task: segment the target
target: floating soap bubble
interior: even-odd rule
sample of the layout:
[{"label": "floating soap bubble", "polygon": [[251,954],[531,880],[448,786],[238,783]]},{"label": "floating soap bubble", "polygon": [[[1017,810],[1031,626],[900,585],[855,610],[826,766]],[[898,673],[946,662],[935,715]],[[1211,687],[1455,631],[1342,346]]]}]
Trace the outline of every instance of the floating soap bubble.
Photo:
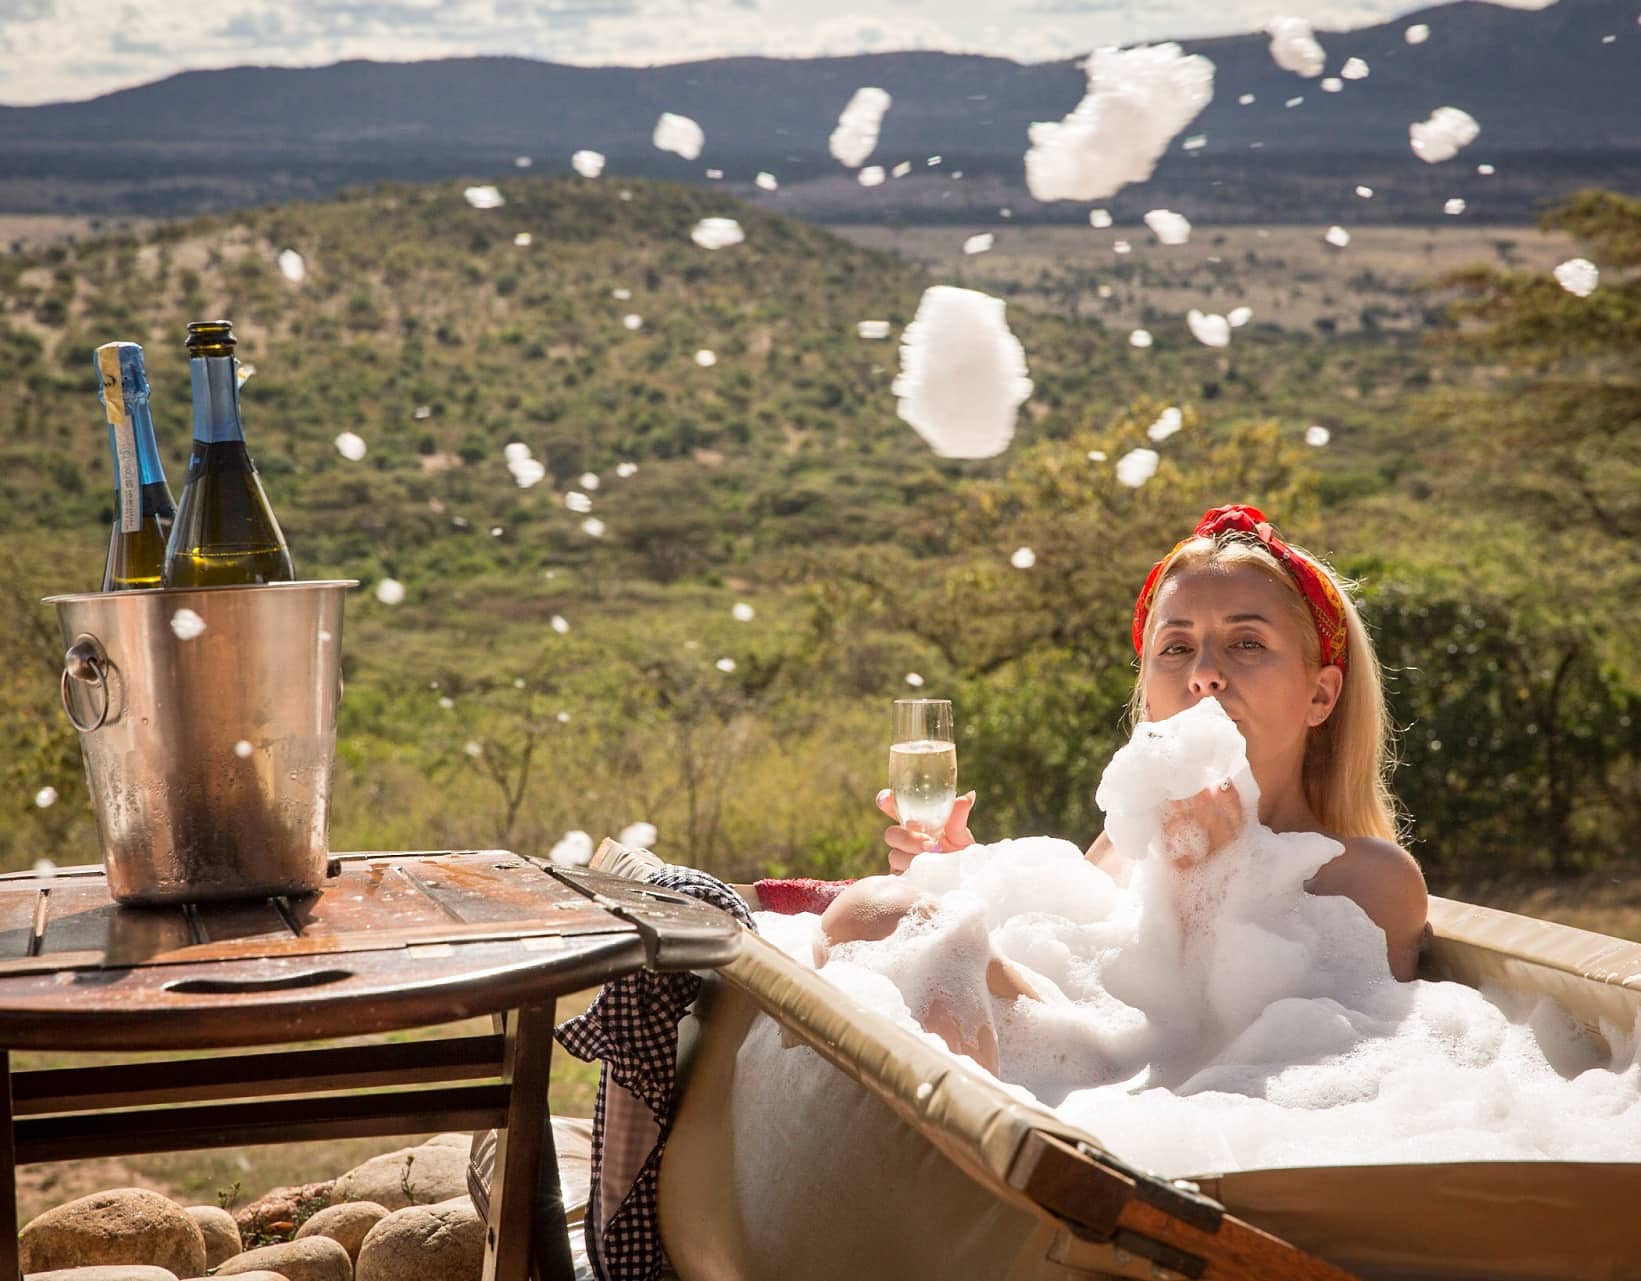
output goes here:
[{"label": "floating soap bubble", "polygon": [[1205,313],[1193,308],[1187,312],[1187,322],[1191,333],[1199,342],[1211,347],[1226,347],[1230,340],[1230,324],[1224,316],[1216,313]]},{"label": "floating soap bubble", "polygon": [[1169,406],[1163,410],[1158,419],[1147,427],[1147,435],[1153,442],[1159,442],[1178,432],[1182,427],[1182,413],[1177,407]]},{"label": "floating soap bubble", "polygon": [[717,670],[726,674],[733,673],[737,666],[734,658],[724,657],[717,660],[714,665]]},{"label": "floating soap bubble", "polygon": [[622,321],[623,327],[630,331],[637,331],[643,326],[643,317],[635,313],[630,313],[623,316]]},{"label": "floating soap bubble", "polygon": [[1256,101],[1256,97],[1252,92],[1240,94],[1238,100],[1239,105],[1251,105]]},{"label": "floating soap bubble", "polygon": [[572,512],[580,514],[586,514],[592,510],[592,501],[590,496],[583,492],[576,490],[569,490],[563,495],[563,505]]},{"label": "floating soap bubble", "polygon": [[1028,186],[1036,200],[1095,200],[1111,196],[1127,184],[1147,180],[1170,142],[1205,107],[1212,96],[1214,65],[1205,57],[1184,54],[1176,43],[1125,49],[1098,49],[1082,66],[1089,79],[1088,93],[1062,121],[1033,123],[1029,127],[1030,148],[1025,159]]},{"label": "floating soap bubble", "polygon": [[1325,53],[1314,35],[1309,20],[1299,17],[1283,16],[1271,18],[1265,29],[1270,38],[1270,53],[1277,65],[1283,69],[1307,78],[1320,76],[1325,64]]},{"label": "floating soap bubble", "polygon": [[583,867],[589,864],[594,852],[594,843],[592,837],[586,832],[576,828],[567,832],[553,845],[548,854],[549,861],[559,866]]},{"label": "floating soap bubble", "polygon": [[1295,108],[1302,104],[1304,100],[1303,95],[1298,95],[1288,98],[1284,103],[1284,109],[1290,109]]},{"label": "floating soap bubble", "polygon": [[359,461],[367,454],[367,443],[356,434],[350,431],[344,431],[335,437],[334,444],[338,452],[345,458],[351,461]]},{"label": "floating soap bubble", "polygon": [[761,171],[755,176],[754,183],[761,190],[772,192],[778,190],[779,182],[774,175],[765,171]]},{"label": "floating soap bubble", "polygon": [[751,604],[744,602],[737,602],[732,608],[732,616],[736,621],[745,622],[751,621],[755,616],[755,609]]},{"label": "floating soap bubble", "polygon": [[438,700],[438,705],[445,710],[453,710],[455,706],[455,700],[447,696],[441,696]]},{"label": "floating soap bubble", "polygon": [[593,150],[584,149],[574,152],[571,158],[571,165],[577,174],[588,179],[598,178],[605,168],[606,158],[603,154]]},{"label": "floating soap bubble", "polygon": [[589,491],[596,491],[600,486],[600,479],[597,474],[589,472],[583,472],[577,480],[582,489]]},{"label": "floating soap bubble", "polygon": [[532,488],[546,478],[547,470],[543,463],[533,458],[527,457],[509,462],[509,469],[515,481],[520,488]]},{"label": "floating soap bubble", "polygon": [[718,358],[715,352],[709,349],[701,349],[696,351],[693,358],[695,363],[702,368],[709,368],[715,366]]},{"label": "floating soap bubble", "polygon": [[1304,440],[1307,445],[1318,448],[1326,446],[1332,437],[1328,428],[1318,425],[1310,425],[1304,433]]},{"label": "floating soap bubble", "polygon": [[625,461],[618,464],[616,469],[616,473],[619,478],[625,479],[631,477],[638,469],[638,464],[629,461]]},{"label": "floating soap bubble", "polygon": [[463,195],[468,204],[476,209],[489,209],[501,207],[506,204],[505,199],[494,185],[481,185],[464,188]]},{"label": "floating soap bubble", "polygon": [[180,608],[173,613],[170,620],[170,628],[177,639],[186,641],[198,637],[206,630],[206,623],[195,611],[185,608]]},{"label": "floating soap bubble", "polygon": [[1462,215],[1466,208],[1466,201],[1462,198],[1449,198],[1444,203],[1443,211],[1445,215],[1452,216]]},{"label": "floating soap bubble", "polygon": [[1137,328],[1132,331],[1128,338],[1129,345],[1138,349],[1146,349],[1151,347],[1154,341],[1153,336],[1147,329]]},{"label": "floating soap bubble", "polygon": [[921,688],[925,683],[925,679],[918,673],[914,671],[906,673],[904,678],[907,685],[913,688]]},{"label": "floating soap bubble", "polygon": [[1478,175],[1487,176],[1491,176],[1496,173],[1496,169],[1494,165],[1489,163],[1481,163],[1476,166],[1476,171]]},{"label": "floating soap bubble", "polygon": [[621,287],[611,289],[611,297],[618,301],[629,301],[632,297],[632,292],[629,288]]},{"label": "floating soap bubble", "polygon": [[531,449],[526,443],[514,441],[504,445],[504,458],[510,463],[531,457]]},{"label": "floating soap bubble", "polygon": [[657,828],[651,823],[639,820],[624,827],[617,836],[617,841],[624,846],[648,849],[654,845],[658,837]]},{"label": "floating soap bubble", "polygon": [[1324,92],[1333,93],[1341,92],[1343,88],[1343,82],[1340,78],[1334,77],[1326,77],[1320,83],[1320,87]]},{"label": "floating soap bubble", "polygon": [[849,168],[859,168],[876,148],[882,119],[892,102],[891,94],[878,87],[863,87],[857,89],[841,113],[828,141],[829,153],[841,164]]},{"label": "floating soap bubble", "polygon": [[1105,208],[1098,208],[1090,211],[1089,217],[1090,225],[1096,229],[1107,229],[1113,225],[1112,215]]},{"label": "floating soap bubble", "polygon": [[533,238],[530,232],[520,232],[514,235],[513,244],[517,247],[527,247],[531,246]]},{"label": "floating soap bubble", "polygon": [[713,250],[742,243],[745,238],[743,230],[735,219],[723,217],[708,217],[697,222],[691,232],[691,240],[700,247]]},{"label": "floating soap bubble", "polygon": [[527,155],[519,155],[515,157],[513,162],[516,168],[525,169],[532,167],[533,163],[533,158]]},{"label": "floating soap bubble", "polygon": [[1367,78],[1370,73],[1369,65],[1361,58],[1353,56],[1347,59],[1340,72],[1341,77],[1346,80],[1359,80]]},{"label": "floating soap bubble", "polygon": [[1202,134],[1188,136],[1182,143],[1182,150],[1187,151],[1195,151],[1203,149],[1207,144],[1207,134]]},{"label": "floating soap bubble", "polygon": [[1156,451],[1144,448],[1137,448],[1130,451],[1117,461],[1114,469],[1117,480],[1123,485],[1133,488],[1137,488],[1145,484],[1155,473],[1160,462],[1160,456]]},{"label": "floating soap bubble", "polygon": [[431,417],[432,410],[430,406],[422,405],[415,407],[412,416],[416,421],[425,420]]},{"label": "floating soap bubble", "polygon": [[659,117],[652,135],[653,144],[656,148],[676,154],[687,160],[697,160],[704,145],[704,132],[696,121],[688,117],[664,111]]},{"label": "floating soap bubble", "polygon": [[1092,449],[1087,452],[1086,458],[1091,462],[1100,463],[1107,461],[1107,455],[1106,451],[1096,449]]},{"label": "floating soap bubble", "polygon": [[1324,239],[1328,244],[1338,248],[1343,248],[1349,246],[1351,239],[1350,233],[1340,226],[1336,225],[1329,227],[1324,235]]},{"label": "floating soap bubble", "polygon": [[1374,191],[1372,187],[1364,185],[1357,185],[1354,189],[1354,194],[1359,197],[1365,199],[1370,199],[1374,196]]},{"label": "floating soap bubble", "polygon": [[58,791],[53,787],[48,785],[40,788],[34,795],[34,803],[37,808],[43,809],[50,808],[58,800]]},{"label": "floating soap bubble", "polygon": [[722,180],[724,176],[724,170],[717,168],[709,168],[705,171],[705,175],[709,180],[718,181]]},{"label": "floating soap bubble", "polygon": [[1132,247],[1130,242],[1125,239],[1117,239],[1112,246],[1113,252],[1119,255],[1125,255],[1131,252]]},{"label": "floating soap bubble", "polygon": [[891,178],[900,178],[906,176],[910,173],[912,167],[910,162],[900,162],[894,166],[891,172]]},{"label": "floating soap bubble", "polygon": [[874,340],[886,339],[890,333],[890,322],[882,320],[864,320],[857,323],[856,327],[858,336],[863,339]]},{"label": "floating soap bubble", "polygon": [[393,606],[402,602],[405,598],[406,590],[400,582],[392,578],[384,578],[377,583],[375,594],[378,601],[386,605]]},{"label": "floating soap bubble", "polygon": [[1409,45],[1419,45],[1428,40],[1430,33],[1430,27],[1426,24],[1411,24],[1404,32],[1404,40]]},{"label": "floating soap bubble", "polygon": [[994,235],[990,233],[980,233],[966,238],[962,247],[963,254],[970,255],[984,253],[990,251],[994,243]]},{"label": "floating soap bubble", "polygon": [[290,283],[300,283],[305,279],[306,271],[306,265],[303,256],[294,250],[286,249],[278,255],[278,266],[281,273]]},{"label": "floating soap bubble", "polygon": [[1409,128],[1412,151],[1428,163],[1438,163],[1452,158],[1479,135],[1480,127],[1474,117],[1461,109],[1449,106],[1435,108],[1428,120],[1411,124]]},{"label": "floating soap bubble", "polygon": [[1188,243],[1191,231],[1191,224],[1185,217],[1171,210],[1160,208],[1148,211],[1144,216],[1144,222],[1164,245],[1178,245]]},{"label": "floating soap bubble", "polygon": [[1575,258],[1559,264],[1554,270],[1554,277],[1565,290],[1581,298],[1589,296],[1599,285],[1599,270],[1589,259]]},{"label": "floating soap bubble", "polygon": [[898,400],[897,411],[941,457],[973,459],[991,457],[1005,450],[1013,435],[1017,409],[1032,392],[1024,350],[1007,326],[1004,303],[982,292],[937,285],[925,291],[916,314],[902,336],[899,374],[891,387]]},{"label": "floating soap bubble", "polygon": [[857,175],[857,180],[860,186],[868,188],[882,185],[885,180],[885,172],[882,167],[873,165],[862,168]]},{"label": "floating soap bubble", "polygon": [[561,724],[568,724],[572,719],[571,714],[567,711],[561,711],[556,714],[556,721]]},{"label": "floating soap bubble", "polygon": [[242,759],[250,757],[254,749],[252,743],[247,740],[241,739],[236,742],[233,749],[236,756]]},{"label": "floating soap bubble", "polygon": [[1244,326],[1252,319],[1253,313],[1251,308],[1246,306],[1240,306],[1231,310],[1227,315],[1227,320],[1231,327],[1236,328]]},{"label": "floating soap bubble", "polygon": [[561,635],[566,634],[571,630],[570,624],[563,616],[555,614],[550,619],[549,625],[554,632]]},{"label": "floating soap bubble", "polygon": [[591,538],[602,538],[606,531],[605,522],[596,517],[589,517],[581,523],[580,529]]}]

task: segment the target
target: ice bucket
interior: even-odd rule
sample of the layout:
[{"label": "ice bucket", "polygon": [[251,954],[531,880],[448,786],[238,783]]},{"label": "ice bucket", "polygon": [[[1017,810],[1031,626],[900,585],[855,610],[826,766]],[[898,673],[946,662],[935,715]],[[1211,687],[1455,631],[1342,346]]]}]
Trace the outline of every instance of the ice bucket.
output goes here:
[{"label": "ice bucket", "polygon": [[317,889],[326,875],[344,597],[353,580],[337,580],[175,590],[141,590],[52,596],[67,649],[61,681],[62,705],[79,734],[110,892],[121,903],[158,903],[305,893]]}]

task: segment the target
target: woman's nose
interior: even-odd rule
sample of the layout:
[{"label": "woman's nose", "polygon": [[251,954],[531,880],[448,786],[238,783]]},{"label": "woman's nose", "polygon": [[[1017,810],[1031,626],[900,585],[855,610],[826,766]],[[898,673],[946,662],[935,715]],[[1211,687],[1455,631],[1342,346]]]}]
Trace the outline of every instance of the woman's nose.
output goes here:
[{"label": "woman's nose", "polygon": [[1189,676],[1189,683],[1192,693],[1200,697],[1219,692],[1225,688],[1225,680],[1222,669],[1210,651],[1205,647],[1199,650],[1198,656]]}]

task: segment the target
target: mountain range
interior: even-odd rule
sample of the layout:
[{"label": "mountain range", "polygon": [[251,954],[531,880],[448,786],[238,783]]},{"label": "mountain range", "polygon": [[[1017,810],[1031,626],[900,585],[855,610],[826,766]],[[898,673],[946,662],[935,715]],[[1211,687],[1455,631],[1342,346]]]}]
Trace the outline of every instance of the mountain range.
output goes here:
[{"label": "mountain range", "polygon": [[[567,172],[570,154],[585,147],[608,156],[607,173],[708,182],[707,168],[770,206],[828,221],[1082,220],[1086,206],[1036,204],[1025,190],[1022,161],[1030,122],[1064,117],[1087,90],[1078,61],[1026,65],[994,57],[921,52],[804,59],[736,58],[646,68],[569,66],[520,58],[457,58],[411,63],[346,62],[310,69],[247,67],[187,72],[85,101],[0,109],[0,211],[174,214],[323,196],[349,185],[382,180],[501,179],[527,158],[534,172]],[[1216,64],[1215,99],[1173,143],[1152,181],[1109,202],[1118,218],[1166,203],[1203,222],[1351,217],[1357,221],[1433,221],[1454,195],[1485,221],[1522,221],[1542,202],[1581,184],[1641,191],[1641,32],[1633,0],[1567,0],[1533,11],[1463,0],[1348,33],[1317,32],[1333,78],[1348,57],[1364,60],[1370,73],[1333,92],[1276,66],[1264,33],[1180,41]],[[877,84],[893,95],[872,163],[910,163],[908,175],[866,190],[827,154],[827,137],[854,89]],[[1454,161],[1428,166],[1411,153],[1407,126],[1450,104],[1471,113],[1482,135]],[[695,162],[655,149],[650,135],[662,110],[690,116],[703,125],[707,146]],[[779,176],[780,192],[756,193],[751,179],[762,170]],[[1430,27],[1427,41],[1410,45],[1404,33],[1416,23]],[[1373,201],[1351,196],[1357,183],[1375,187]]]}]

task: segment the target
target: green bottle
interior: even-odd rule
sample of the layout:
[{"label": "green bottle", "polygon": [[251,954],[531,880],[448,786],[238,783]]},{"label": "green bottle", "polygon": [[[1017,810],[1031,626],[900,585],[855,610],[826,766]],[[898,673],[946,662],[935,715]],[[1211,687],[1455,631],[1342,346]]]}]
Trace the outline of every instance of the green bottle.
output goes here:
[{"label": "green bottle", "polygon": [[291,581],[296,577],[286,542],[265,495],[245,443],[240,413],[235,341],[229,321],[191,322],[188,337],[195,435],[185,485],[166,551],[163,582],[168,589]]},{"label": "green bottle", "polygon": [[109,591],[160,587],[175,508],[159,457],[149,405],[149,393],[141,346],[128,342],[111,342],[96,348],[95,356],[114,464],[116,494],[114,519],[102,589]]}]

